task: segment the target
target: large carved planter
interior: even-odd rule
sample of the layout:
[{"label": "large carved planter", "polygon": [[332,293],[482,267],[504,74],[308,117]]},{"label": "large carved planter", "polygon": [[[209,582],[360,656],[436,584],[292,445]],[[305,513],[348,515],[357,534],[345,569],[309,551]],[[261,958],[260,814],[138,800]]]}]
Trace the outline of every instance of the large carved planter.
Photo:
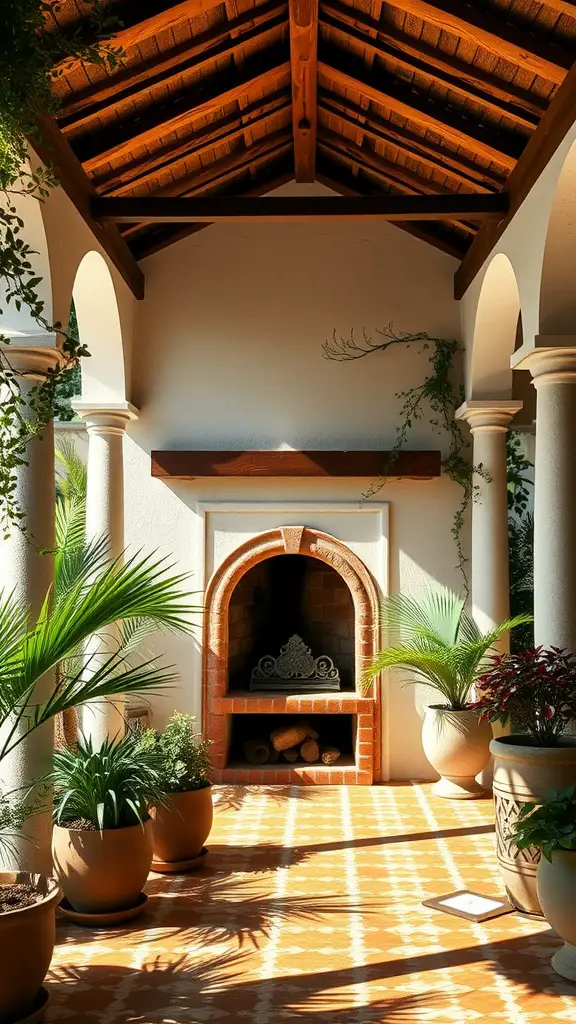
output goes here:
[{"label": "large carved planter", "polygon": [[497,856],[508,896],[517,908],[526,913],[543,915],[537,891],[537,875],[540,853],[535,850],[518,850],[512,840],[511,831],[518,818],[521,807],[528,802],[541,803],[551,790],[560,790],[576,783],[576,740],[565,739],[563,745],[558,747],[543,747],[530,745],[530,736],[512,736],[495,738],[489,747],[494,757],[494,774],[493,789],[495,801]]},{"label": "large carved planter", "polygon": [[429,762],[442,778],[432,787],[435,795],[451,799],[470,799],[485,796],[486,792],[475,779],[489,761],[489,747],[492,731],[490,724],[476,712],[465,710],[454,710],[439,706],[430,706],[426,710],[422,734],[423,749]]},{"label": "large carved planter", "polygon": [[564,941],[564,945],[554,955],[550,964],[559,975],[576,982],[576,851],[557,850],[552,853],[552,863],[542,857],[537,874],[537,884],[538,894],[544,915],[554,930]]}]

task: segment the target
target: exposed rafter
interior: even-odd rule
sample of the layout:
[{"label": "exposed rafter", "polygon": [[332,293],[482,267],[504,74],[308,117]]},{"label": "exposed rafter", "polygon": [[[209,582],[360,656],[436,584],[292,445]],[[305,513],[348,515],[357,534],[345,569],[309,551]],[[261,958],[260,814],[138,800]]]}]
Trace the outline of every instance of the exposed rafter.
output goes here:
[{"label": "exposed rafter", "polygon": [[466,0],[434,0],[433,4],[423,0],[394,0],[394,7],[424,20],[442,32],[451,32],[463,39],[489,50],[523,69],[560,85],[574,60],[574,55],[561,47],[544,39],[521,24],[514,24],[509,16],[505,17],[494,9],[484,10]]},{"label": "exposed rafter", "polygon": [[112,225],[103,225],[93,218],[90,207],[91,201],[96,194],[90,181],[66,140],[60,132],[52,118],[45,116],[39,120],[31,145],[44,163],[53,168],[61,186],[72,202],[136,298],[140,299],[144,298],[144,276],[133,256],[117,229]]},{"label": "exposed rafter", "polygon": [[377,218],[387,220],[433,220],[494,217],[501,218],[507,209],[507,198],[501,194],[458,194],[438,195],[386,195],[344,198],[324,197],[267,197],[263,198],[229,197],[188,197],[184,198],[156,197],[125,199],[93,198],[91,205],[92,214],[99,222],[132,223],[148,222],[171,223],[230,221],[269,221],[293,219]]},{"label": "exposed rafter", "polygon": [[374,27],[375,21],[355,11],[351,14],[343,14],[342,5],[328,3],[323,9],[323,23],[346,38],[355,39],[369,52],[406,73],[410,79],[416,73],[429,79],[436,85],[449,90],[455,95],[464,100],[473,102],[496,115],[505,118],[524,129],[533,130],[537,125],[540,117],[528,112],[510,102],[510,97],[503,99],[494,95],[492,91],[469,83],[453,68],[449,70],[449,64],[441,61],[430,62],[421,56],[406,53],[402,50],[385,42],[373,41],[355,27],[354,20],[360,21],[366,27]]},{"label": "exposed rafter", "polygon": [[120,103],[130,100],[136,100],[155,86],[161,85],[163,90],[179,80],[181,75],[192,72],[197,73],[209,67],[214,61],[232,58],[247,44],[255,39],[265,39],[267,34],[284,23],[285,17],[285,3],[272,0],[260,8],[246,12],[233,21],[221,23],[196,39],[141,63],[89,87],[77,96],[73,102],[64,105],[62,113],[58,118],[59,127],[65,132],[73,131],[104,115],[110,115]]},{"label": "exposed rafter", "polygon": [[317,119],[317,59],[318,37],[318,0],[289,0],[292,100],[295,176],[297,182],[313,182],[315,178],[315,162]]},{"label": "exposed rafter", "polygon": [[439,103],[434,101],[388,75],[376,71],[368,75],[362,61],[342,53],[334,47],[322,47],[319,68],[330,80],[346,90],[352,90],[410,120],[449,138],[454,146],[463,146],[489,160],[494,161],[509,170],[513,168],[522,151],[524,143],[520,137],[493,132]]},{"label": "exposed rafter", "polygon": [[496,224],[483,226],[455,276],[455,297],[460,300],[498,241],[504,231],[567,134],[573,126],[576,107],[576,63],[556,95],[547,113],[534,133],[506,186],[506,191],[509,201],[509,212]]},{"label": "exposed rafter", "polygon": [[262,89],[273,90],[276,81],[284,75],[288,80],[290,63],[282,58],[287,56],[284,47],[273,47],[265,51],[266,58],[257,57],[246,61],[240,74],[234,67],[224,73],[211,76],[200,84],[185,90],[175,97],[171,96],[163,103],[154,105],[142,114],[117,123],[105,130],[90,135],[76,143],[76,150],[86,170],[92,172],[111,161],[128,155],[134,150],[176,133],[194,121],[206,117],[213,117],[229,104],[258,93]]}]

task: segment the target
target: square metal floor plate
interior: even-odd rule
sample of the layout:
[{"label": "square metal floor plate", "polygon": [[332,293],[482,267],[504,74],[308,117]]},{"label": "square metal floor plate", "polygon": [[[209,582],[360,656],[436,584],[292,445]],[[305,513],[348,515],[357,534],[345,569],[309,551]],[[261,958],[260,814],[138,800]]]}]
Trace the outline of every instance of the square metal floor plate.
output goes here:
[{"label": "square metal floor plate", "polygon": [[421,905],[477,923],[512,912],[515,908],[505,899],[499,899],[468,890],[460,890],[424,901]]}]

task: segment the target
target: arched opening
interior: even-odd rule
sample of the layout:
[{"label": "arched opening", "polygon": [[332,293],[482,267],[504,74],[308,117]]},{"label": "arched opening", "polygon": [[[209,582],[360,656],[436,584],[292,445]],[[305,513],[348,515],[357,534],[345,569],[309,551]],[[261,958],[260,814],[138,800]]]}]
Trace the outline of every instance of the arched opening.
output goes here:
[{"label": "arched opening", "polygon": [[[9,198],[24,226],[20,228],[18,236],[31,250],[29,260],[32,265],[34,274],[40,281],[35,288],[36,293],[43,305],[42,318],[51,326],[53,318],[53,310],[50,266],[46,233],[42,213],[42,203],[31,195],[16,195]],[[44,336],[44,341],[39,340],[39,344],[46,344],[45,329],[32,315],[28,307],[24,304],[19,311],[13,301],[6,301],[7,283],[6,278],[0,278],[0,332],[13,337],[16,344],[19,336]]]},{"label": "arched opening", "polygon": [[[234,782],[370,783],[379,776],[381,759],[379,718],[380,690],[376,684],[367,694],[362,687],[363,669],[376,653],[378,641],[378,599],[375,584],[363,563],[345,544],[326,534],[303,527],[278,528],[259,535],[237,548],[215,572],[206,592],[205,611],[203,701],[205,735],[213,742],[212,755],[216,781]],[[266,730],[271,723],[270,715],[287,720],[309,719],[326,732],[348,744],[340,765],[311,764],[305,767],[274,763],[255,770],[237,763],[239,747],[248,727]],[[342,667],[342,685],[335,689],[298,688],[283,680],[277,688],[250,690],[252,663],[261,646],[282,640],[297,625],[306,632],[312,657],[330,656],[326,650],[312,650],[312,645],[331,644]],[[346,624],[346,637],[333,627],[340,621]],[[274,658],[281,654],[281,650],[262,650]],[[274,621],[273,634],[266,626]],[[348,652],[340,659],[338,651]]]},{"label": "arched opening", "polygon": [[543,334],[573,334],[576,314],[576,189],[576,143],[574,143],[568,153],[559,177],[548,223],[541,278],[539,332]]},{"label": "arched opening", "polygon": [[92,250],[85,254],[77,270],[72,293],[80,340],[89,349],[90,357],[84,361],[82,367],[82,399],[101,403],[125,401],[126,397],[124,362],[122,336],[118,306],[112,278],[107,264],[99,252]]},{"label": "arched opening", "polygon": [[503,253],[498,253],[493,258],[485,274],[477,305],[470,370],[470,397],[476,400],[511,398],[513,381],[510,359],[513,353],[522,343],[522,326],[520,300],[515,273],[509,258]]}]

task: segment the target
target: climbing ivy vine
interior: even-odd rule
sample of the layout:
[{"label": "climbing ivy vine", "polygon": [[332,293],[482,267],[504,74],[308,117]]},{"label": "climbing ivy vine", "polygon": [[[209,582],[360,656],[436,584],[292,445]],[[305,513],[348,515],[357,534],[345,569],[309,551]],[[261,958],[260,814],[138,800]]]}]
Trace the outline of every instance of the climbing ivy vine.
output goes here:
[{"label": "climbing ivy vine", "polygon": [[387,464],[382,468],[382,472],[362,496],[365,501],[380,491],[384,486],[417,421],[427,419],[436,433],[443,436],[446,446],[446,454],[442,461],[442,471],[462,489],[462,497],[454,516],[451,531],[456,546],[457,568],[462,577],[464,591],[468,597],[469,589],[462,535],[468,509],[472,501],[478,497],[480,488],[478,477],[489,479],[481,464],[474,466],[470,458],[470,444],[461,423],[455,419],[455,412],[464,400],[463,388],[456,378],[455,360],[462,347],[456,340],[433,337],[425,332],[411,333],[399,332],[391,325],[375,331],[377,338],[363,331],[361,341],[352,332],[346,337],[333,333],[332,339],[325,342],[322,349],[326,359],[345,362],[361,359],[377,352],[385,352],[395,347],[411,348],[428,355],[428,371],[421,382],[412,388],[396,393],[400,406],[394,442]]},{"label": "climbing ivy vine", "polygon": [[19,0],[0,4],[0,273],[1,289],[0,318],[12,305],[18,312],[26,308],[39,333],[59,334],[60,362],[32,384],[11,359],[10,348],[13,338],[0,331],[0,529],[6,538],[15,526],[25,529],[25,513],[19,506],[16,493],[18,468],[27,463],[27,446],[32,439],[40,436],[59,408],[60,396],[74,386],[69,377],[78,373],[80,359],[89,354],[78,338],[77,332],[59,322],[50,323],[39,290],[41,280],[34,268],[34,258],[37,254],[23,237],[24,225],[18,206],[22,199],[44,201],[58,181],[49,167],[29,167],[29,143],[33,142],[42,117],[56,113],[58,104],[53,88],[54,79],[64,72],[67,61],[72,60],[116,66],[121,59],[121,50],[106,41],[119,24],[105,0],[95,0],[81,4],[86,15],[79,26],[67,27],[65,5],[59,0]]}]

